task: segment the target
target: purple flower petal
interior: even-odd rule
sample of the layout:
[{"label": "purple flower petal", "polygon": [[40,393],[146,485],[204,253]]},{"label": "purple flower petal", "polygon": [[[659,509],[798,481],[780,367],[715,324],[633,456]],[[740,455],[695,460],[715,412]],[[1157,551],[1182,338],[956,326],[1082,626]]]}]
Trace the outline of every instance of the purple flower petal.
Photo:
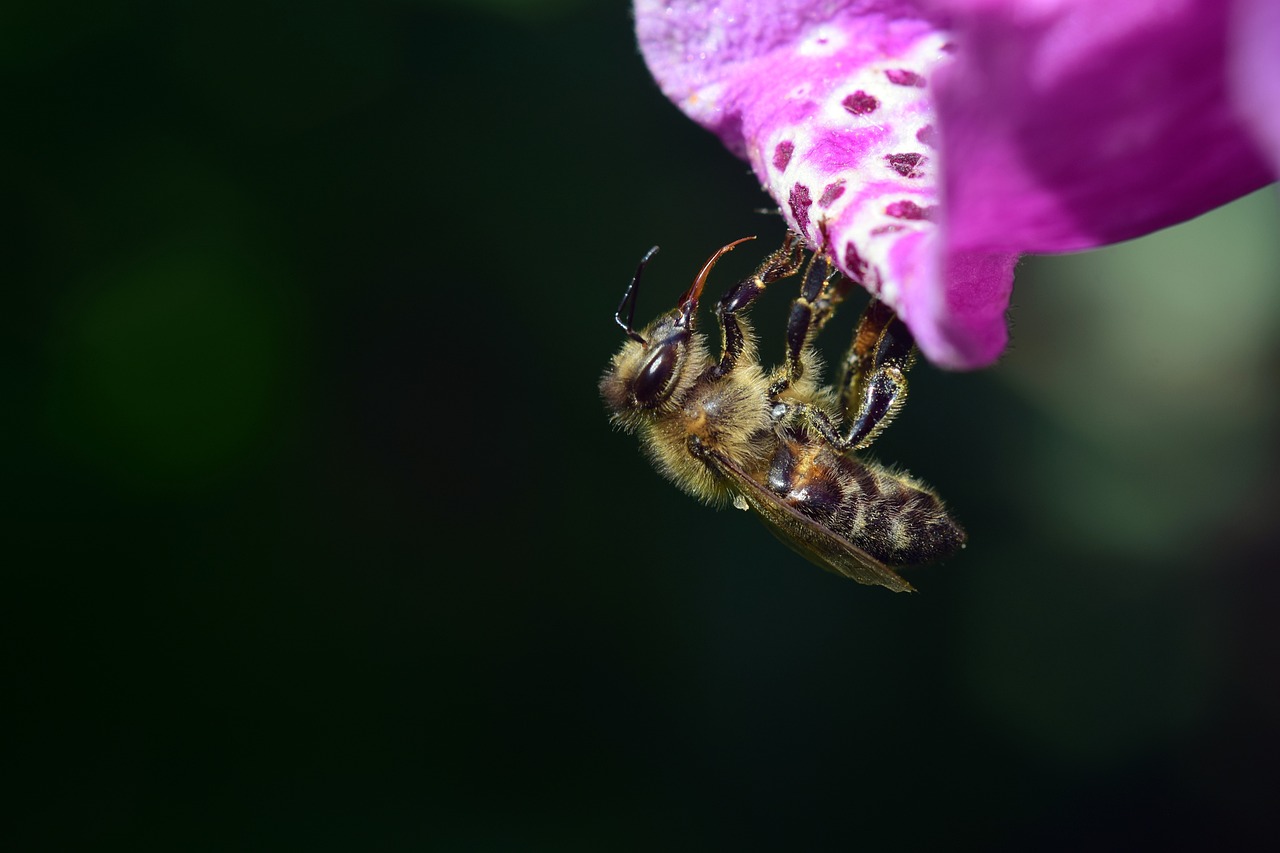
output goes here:
[{"label": "purple flower petal", "polygon": [[[1253,136],[1276,140],[1274,50],[1236,68],[1237,76],[1256,77],[1246,96],[1262,103],[1249,109],[1266,121],[1243,120],[1228,84],[1229,3],[1214,0],[878,0],[748,2],[744,0],[636,0],[637,33],[644,56],[662,89],[677,105],[749,162],[792,226],[900,314],[931,361],[952,368],[981,367],[997,358],[1007,339],[1004,321],[1017,254],[1082,249],[1133,237],[1202,213],[1271,181],[1274,174]],[[1237,0],[1260,8],[1275,0]]]},{"label": "purple flower petal", "polygon": [[718,135],[731,150],[747,158],[766,188],[780,203],[788,223],[814,246],[829,251],[840,266],[897,311],[914,333],[923,352],[935,362],[952,367],[973,367],[995,360],[1007,338],[1003,315],[1011,288],[1014,257],[1011,253],[951,253],[940,235],[937,138],[928,80],[940,62],[947,60],[945,34],[912,3],[875,3],[875,14],[864,13],[865,2],[838,8],[796,0],[770,3],[637,0],[636,17],[640,45],[659,85],[685,112]]},{"label": "purple flower petal", "polygon": [[1132,238],[1186,220],[1267,184],[1274,177],[1234,104],[1227,81],[1230,2],[1210,0],[938,0],[937,7],[953,16],[957,58],[936,80],[951,241],[956,248],[991,251],[1054,252],[1084,249]]},{"label": "purple flower petal", "polygon": [[1237,107],[1254,132],[1255,138],[1269,160],[1274,174],[1280,174],[1280,4],[1273,0],[1237,0],[1232,36],[1233,42],[1232,62],[1229,71]]}]

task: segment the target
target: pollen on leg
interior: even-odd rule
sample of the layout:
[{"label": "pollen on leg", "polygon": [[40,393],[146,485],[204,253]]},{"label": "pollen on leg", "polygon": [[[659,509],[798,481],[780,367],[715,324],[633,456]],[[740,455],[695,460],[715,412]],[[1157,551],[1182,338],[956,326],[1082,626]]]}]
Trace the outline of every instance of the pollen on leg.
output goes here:
[{"label": "pollen on leg", "polygon": [[791,211],[802,233],[807,231],[809,224],[809,209],[812,204],[812,199],[807,185],[797,183],[790,192],[789,201]]},{"label": "pollen on leg", "polygon": [[922,176],[923,172],[920,168],[926,159],[921,153],[897,153],[884,156],[888,166],[902,176],[908,178],[917,178]]},{"label": "pollen on leg", "polygon": [[784,171],[789,163],[794,152],[794,143],[789,140],[779,142],[775,149],[772,162],[775,168],[780,172]]},{"label": "pollen on leg", "polygon": [[848,112],[854,115],[866,115],[875,111],[879,106],[879,100],[874,96],[862,90],[859,90],[843,99],[842,105]]}]

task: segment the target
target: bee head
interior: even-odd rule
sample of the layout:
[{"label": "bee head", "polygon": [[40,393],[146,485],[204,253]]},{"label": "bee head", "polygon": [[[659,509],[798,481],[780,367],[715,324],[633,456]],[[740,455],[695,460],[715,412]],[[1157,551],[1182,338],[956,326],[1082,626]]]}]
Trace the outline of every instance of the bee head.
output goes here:
[{"label": "bee head", "polygon": [[633,325],[640,278],[645,267],[659,249],[656,245],[644,255],[615,312],[615,321],[629,338],[614,358],[600,383],[600,390],[610,410],[625,424],[630,421],[628,415],[657,412],[677,396],[677,391],[693,382],[709,362],[700,336],[694,334],[697,308],[709,272],[721,256],[749,238],[744,238],[721,248],[705,263],[689,289],[682,295],[676,307],[656,320],[641,332],[634,331]]},{"label": "bee head", "polygon": [[643,257],[615,312],[615,321],[625,332],[628,339],[616,355],[600,384],[601,393],[611,411],[620,417],[630,413],[656,409],[671,398],[689,350],[693,324],[701,288],[692,288],[682,297],[678,306],[652,323],[641,332],[634,331],[633,325],[641,273],[659,248],[655,245]]}]

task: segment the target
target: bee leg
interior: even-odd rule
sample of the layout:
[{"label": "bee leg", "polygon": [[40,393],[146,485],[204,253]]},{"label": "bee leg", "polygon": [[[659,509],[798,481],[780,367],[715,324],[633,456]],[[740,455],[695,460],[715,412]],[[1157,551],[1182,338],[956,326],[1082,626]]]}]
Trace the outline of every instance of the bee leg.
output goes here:
[{"label": "bee leg", "polygon": [[715,312],[721,327],[723,339],[721,360],[713,369],[716,378],[726,375],[734,369],[746,346],[746,338],[737,315],[748,307],[764,290],[772,282],[799,272],[803,259],[803,244],[801,238],[792,232],[788,232],[781,247],[766,258],[751,276],[738,282],[727,292],[716,305]]},{"label": "bee leg", "polygon": [[804,351],[833,314],[835,309],[852,287],[852,282],[837,269],[827,256],[816,252],[811,259],[803,277],[800,293],[792,304],[787,326],[785,360],[783,371],[770,387],[770,395],[775,398],[791,385],[802,378],[805,368]]},{"label": "bee leg", "polygon": [[905,375],[915,360],[914,339],[905,325],[888,306],[874,299],[866,309],[858,325],[851,348],[844,359],[840,407],[849,424],[844,440],[847,449],[862,449],[870,445],[901,409],[907,397],[907,384]]},{"label": "bee leg", "polygon": [[836,308],[854,287],[855,282],[842,273],[827,256],[821,256],[820,261],[826,268],[823,274],[822,287],[818,297],[814,303],[814,321],[816,330],[820,331],[835,312]]}]

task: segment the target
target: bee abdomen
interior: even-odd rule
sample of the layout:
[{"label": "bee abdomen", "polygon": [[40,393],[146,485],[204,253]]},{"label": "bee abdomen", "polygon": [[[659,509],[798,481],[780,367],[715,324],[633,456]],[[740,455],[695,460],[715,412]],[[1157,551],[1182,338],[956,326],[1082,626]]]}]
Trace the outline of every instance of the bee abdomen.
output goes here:
[{"label": "bee abdomen", "polygon": [[785,503],[890,566],[905,566],[934,561],[950,555],[962,546],[966,536],[934,494],[908,478],[839,454],[823,443],[801,433],[784,434],[769,464],[767,487]]},{"label": "bee abdomen", "polygon": [[963,530],[951,517],[938,497],[909,480],[864,465],[862,476],[856,477],[857,493],[849,493],[846,537],[875,557],[892,566],[904,566],[935,561],[954,554],[964,543],[966,536]]}]

